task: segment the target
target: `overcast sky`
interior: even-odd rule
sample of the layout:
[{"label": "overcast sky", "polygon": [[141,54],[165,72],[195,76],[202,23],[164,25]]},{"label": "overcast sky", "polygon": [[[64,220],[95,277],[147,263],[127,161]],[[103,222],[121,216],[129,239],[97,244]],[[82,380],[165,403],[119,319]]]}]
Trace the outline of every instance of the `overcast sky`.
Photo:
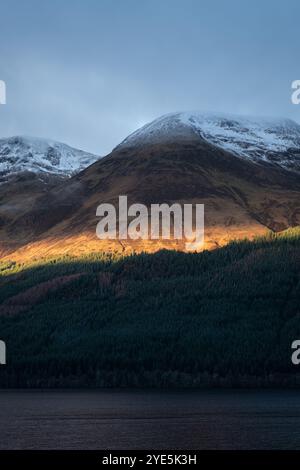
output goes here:
[{"label": "overcast sky", "polygon": [[291,105],[291,81],[300,78],[299,56],[300,52],[299,28],[300,12],[300,0],[253,0],[246,2],[234,0],[58,0],[0,0],[0,79],[5,80],[7,87],[7,105],[0,107],[0,137],[20,134],[52,138],[100,155],[106,154],[131,132],[145,123],[165,113],[183,110],[215,111],[255,115],[284,116],[300,121],[300,106]]}]

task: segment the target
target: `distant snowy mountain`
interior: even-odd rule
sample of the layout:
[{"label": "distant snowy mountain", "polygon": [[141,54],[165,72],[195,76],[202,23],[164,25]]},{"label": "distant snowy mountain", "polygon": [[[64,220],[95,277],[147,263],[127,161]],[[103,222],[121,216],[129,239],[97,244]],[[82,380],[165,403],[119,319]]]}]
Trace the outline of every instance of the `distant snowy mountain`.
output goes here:
[{"label": "distant snowy mountain", "polygon": [[243,158],[258,162],[266,162],[279,165],[283,168],[300,171],[300,125],[289,119],[255,118],[242,116],[215,114],[207,114],[195,112],[182,112],[165,115],[140,128],[124,140],[117,148],[121,148],[151,144],[158,144],[175,142],[180,139],[187,141],[202,138],[212,144]]},{"label": "distant snowy mountain", "polygon": [[3,182],[13,175],[23,172],[33,172],[42,176],[47,174],[64,177],[65,176],[69,177],[82,170],[100,158],[94,155],[71,147],[65,144],[49,140],[37,138],[18,136],[0,139],[0,181]]}]

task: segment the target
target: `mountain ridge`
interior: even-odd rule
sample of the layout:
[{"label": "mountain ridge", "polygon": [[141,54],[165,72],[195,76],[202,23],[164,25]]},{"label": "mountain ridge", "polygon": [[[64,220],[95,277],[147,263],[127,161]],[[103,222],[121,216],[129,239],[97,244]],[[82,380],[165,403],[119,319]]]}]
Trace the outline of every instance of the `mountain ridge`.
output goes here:
[{"label": "mountain ridge", "polygon": [[16,175],[25,172],[40,174],[41,178],[46,174],[56,175],[60,177],[69,177],[82,170],[97,160],[99,157],[87,152],[73,148],[68,145],[54,140],[35,137],[23,136],[14,136],[0,139],[0,183],[8,181],[12,175]]},{"label": "mountain ridge", "polygon": [[154,120],[138,129],[121,142],[115,149],[119,149],[165,142],[180,138],[182,141],[195,140],[199,137],[211,143],[240,157],[246,158],[259,163],[263,161],[281,166],[294,171],[300,171],[300,125],[290,119],[284,118],[255,117],[218,113],[204,113],[196,112],[181,112],[169,113]]}]

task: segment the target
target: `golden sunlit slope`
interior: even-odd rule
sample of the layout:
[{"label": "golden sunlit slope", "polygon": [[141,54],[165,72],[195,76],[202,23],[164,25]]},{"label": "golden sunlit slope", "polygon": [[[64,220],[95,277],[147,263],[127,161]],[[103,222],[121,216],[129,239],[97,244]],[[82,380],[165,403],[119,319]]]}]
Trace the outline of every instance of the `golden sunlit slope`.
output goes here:
[{"label": "golden sunlit slope", "polygon": [[171,142],[133,147],[118,147],[112,153],[69,180],[59,185],[37,200],[33,207],[2,228],[0,235],[3,257],[22,260],[37,257],[69,253],[73,255],[101,251],[156,251],[162,248],[184,250],[184,242],[127,240],[99,241],[95,234],[97,224],[96,209],[100,203],[109,202],[117,205],[119,195],[127,195],[129,204],[142,203],[150,207],[151,203],[197,203],[205,205],[205,248],[209,249],[224,245],[231,239],[249,237],[264,233],[268,229],[279,231],[300,224],[300,181],[299,174],[268,163],[256,163],[236,156],[209,143],[197,136],[191,136],[187,139],[179,137]]}]

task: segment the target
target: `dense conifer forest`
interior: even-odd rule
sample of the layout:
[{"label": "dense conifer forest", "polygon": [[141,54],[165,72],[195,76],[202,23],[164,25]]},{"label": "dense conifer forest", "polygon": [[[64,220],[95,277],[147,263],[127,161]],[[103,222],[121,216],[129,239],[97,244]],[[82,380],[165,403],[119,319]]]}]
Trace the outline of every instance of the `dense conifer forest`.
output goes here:
[{"label": "dense conifer forest", "polygon": [[191,254],[168,251],[123,257],[101,253],[80,259],[68,257],[58,259],[38,260],[29,265],[6,262],[0,263],[0,338],[7,343],[7,365],[0,367],[0,386],[5,387],[203,387],[300,386],[300,368],[291,363],[291,343],[300,337],[300,228],[295,228],[278,235],[269,234],[254,241],[233,242],[215,251]]}]

